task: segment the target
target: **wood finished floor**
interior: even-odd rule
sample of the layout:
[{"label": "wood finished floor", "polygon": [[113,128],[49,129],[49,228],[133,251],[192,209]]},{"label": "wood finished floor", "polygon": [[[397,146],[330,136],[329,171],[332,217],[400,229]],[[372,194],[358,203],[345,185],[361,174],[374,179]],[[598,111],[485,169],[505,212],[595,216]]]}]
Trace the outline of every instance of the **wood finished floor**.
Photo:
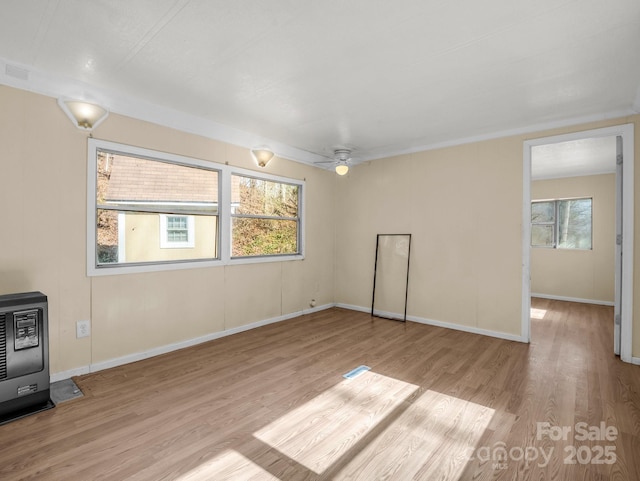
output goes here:
[{"label": "wood finished floor", "polygon": [[[0,427],[0,480],[279,480],[379,479],[396,480],[640,480],[640,367],[621,363],[612,353],[612,308],[533,299],[532,343],[528,345],[423,325],[374,319],[363,313],[333,309],[268,326],[140,362],[76,378],[86,397],[63,403],[51,410]],[[575,440],[575,424],[614,426],[619,431],[614,441]],[[553,441],[549,435],[537,436],[538,422],[573,429],[566,441]],[[362,364],[370,366],[371,371],[348,381],[341,375]],[[594,464],[613,455],[617,458],[613,464]]]}]

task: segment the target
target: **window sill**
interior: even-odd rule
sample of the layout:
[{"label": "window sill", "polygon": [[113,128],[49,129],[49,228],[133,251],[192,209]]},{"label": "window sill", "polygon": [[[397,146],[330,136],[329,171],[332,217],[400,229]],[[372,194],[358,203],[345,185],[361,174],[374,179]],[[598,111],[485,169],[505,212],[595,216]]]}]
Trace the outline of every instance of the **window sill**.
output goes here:
[{"label": "window sill", "polygon": [[145,264],[118,265],[95,267],[92,266],[87,269],[87,277],[93,277],[142,273],[204,268],[219,267],[229,265],[238,265],[294,261],[304,260],[304,255],[297,254],[295,255],[280,255],[233,258],[226,261],[220,260],[208,260]]}]

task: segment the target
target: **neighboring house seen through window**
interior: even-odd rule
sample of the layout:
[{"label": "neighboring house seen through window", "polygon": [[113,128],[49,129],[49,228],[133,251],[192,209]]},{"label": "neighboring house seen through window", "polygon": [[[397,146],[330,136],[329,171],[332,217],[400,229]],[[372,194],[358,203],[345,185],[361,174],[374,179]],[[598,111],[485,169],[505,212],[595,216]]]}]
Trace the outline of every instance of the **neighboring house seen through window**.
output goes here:
[{"label": "neighboring house seen through window", "polygon": [[565,249],[581,249],[588,250],[592,249],[592,198],[580,198],[578,199],[568,199],[537,201],[532,202],[531,211],[531,246]]},{"label": "neighboring house seen through window", "polygon": [[89,139],[89,172],[95,183],[88,186],[88,274],[93,275],[193,267],[218,263],[263,261],[281,256],[303,258],[302,197],[304,182],[258,173],[211,162],[93,139]]},{"label": "neighboring house seen through window", "polygon": [[[161,159],[146,158],[105,150],[97,150],[96,206],[97,230],[97,266],[106,266],[127,263],[145,263],[208,259],[216,259],[218,255],[218,211],[219,197],[218,188],[219,172],[214,169],[168,162]],[[167,247],[186,249],[166,251]],[[196,243],[196,232],[200,237]]]}]

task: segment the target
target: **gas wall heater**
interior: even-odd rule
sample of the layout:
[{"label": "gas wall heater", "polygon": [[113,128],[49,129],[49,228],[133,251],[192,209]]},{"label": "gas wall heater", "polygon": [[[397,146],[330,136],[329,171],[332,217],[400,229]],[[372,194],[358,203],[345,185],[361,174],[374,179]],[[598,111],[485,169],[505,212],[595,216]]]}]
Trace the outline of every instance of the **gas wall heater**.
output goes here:
[{"label": "gas wall heater", "polygon": [[48,312],[47,297],[39,291],[18,294],[0,295],[0,424],[55,406],[50,400],[49,355],[48,336]]}]

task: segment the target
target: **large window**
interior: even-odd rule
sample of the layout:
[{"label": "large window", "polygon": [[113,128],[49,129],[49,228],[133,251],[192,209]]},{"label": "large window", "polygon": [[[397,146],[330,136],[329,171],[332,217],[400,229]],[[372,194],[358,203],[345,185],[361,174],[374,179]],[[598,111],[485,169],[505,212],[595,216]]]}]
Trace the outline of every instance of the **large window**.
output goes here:
[{"label": "large window", "polygon": [[[218,213],[219,197],[218,186],[219,172],[211,168],[167,162],[161,159],[143,158],[106,149],[98,149],[96,155],[97,172],[96,181],[96,266],[184,261],[188,260],[213,259],[218,258]],[[167,247],[175,248],[168,251]]]},{"label": "large window", "polygon": [[531,247],[543,247],[565,249],[583,249],[588,250],[592,248],[592,198],[581,198],[579,199],[569,199],[536,201],[532,202],[531,211]]},{"label": "large window", "polygon": [[89,139],[88,274],[93,275],[181,268],[216,264],[269,261],[284,256],[303,258],[302,197],[304,182],[272,176],[205,161],[98,140]]},{"label": "large window", "polygon": [[233,174],[232,185],[237,192],[237,204],[233,205],[232,214],[232,257],[238,257],[295,254],[299,253],[299,185],[270,181],[258,178]]}]

